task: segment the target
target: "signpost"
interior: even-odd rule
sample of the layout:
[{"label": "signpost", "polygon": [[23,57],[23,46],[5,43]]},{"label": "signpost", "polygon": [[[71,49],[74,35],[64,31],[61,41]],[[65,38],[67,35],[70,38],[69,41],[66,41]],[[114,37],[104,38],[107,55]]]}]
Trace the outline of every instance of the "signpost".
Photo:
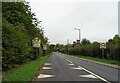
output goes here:
[{"label": "signpost", "polygon": [[37,55],[37,47],[38,49],[40,47],[41,41],[38,37],[35,37],[32,41],[33,47],[35,47],[36,49],[36,54],[35,59]]},{"label": "signpost", "polygon": [[43,45],[43,50],[47,50],[47,45]]},{"label": "signpost", "polygon": [[45,56],[45,54],[47,49],[47,45],[43,45],[43,50]]},{"label": "signpost", "polygon": [[40,47],[41,40],[37,37],[36,37],[32,40],[33,46],[33,47],[37,47],[35,48]]},{"label": "signpost", "polygon": [[100,43],[100,49],[102,49],[102,58],[104,58],[104,49],[106,49],[106,43]]}]

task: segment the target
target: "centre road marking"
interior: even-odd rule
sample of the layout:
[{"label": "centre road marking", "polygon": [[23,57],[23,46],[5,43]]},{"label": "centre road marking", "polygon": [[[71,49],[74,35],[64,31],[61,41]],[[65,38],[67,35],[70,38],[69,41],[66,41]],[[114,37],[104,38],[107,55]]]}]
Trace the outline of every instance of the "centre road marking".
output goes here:
[{"label": "centre road marking", "polygon": [[73,62],[67,59],[65,60],[67,61],[72,64],[73,64]]},{"label": "centre road marking", "polygon": [[[106,83],[110,83],[110,82],[103,78],[97,75],[90,71],[80,66],[77,66],[81,69],[82,68],[83,70],[87,72],[100,79],[103,81],[108,82]],[[72,64],[67,64],[70,65],[75,65],[71,62],[73,61],[71,61],[67,59],[65,60],[69,62]]]},{"label": "centre road marking", "polygon": [[70,65],[74,65],[73,62],[67,59],[65,60],[71,64],[67,64]]},{"label": "centre road marking", "polygon": [[80,66],[77,67],[79,67],[86,71],[87,72],[100,79],[103,81],[108,82],[106,83],[110,83],[110,82],[103,78],[99,76],[88,70]]}]

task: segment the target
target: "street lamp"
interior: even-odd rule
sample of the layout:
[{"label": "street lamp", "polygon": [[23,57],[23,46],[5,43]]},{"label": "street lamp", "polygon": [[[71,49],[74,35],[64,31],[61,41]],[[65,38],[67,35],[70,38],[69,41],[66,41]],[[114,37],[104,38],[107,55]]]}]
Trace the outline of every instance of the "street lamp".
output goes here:
[{"label": "street lamp", "polygon": [[[74,29],[79,31],[79,42],[80,40],[80,29],[76,28]],[[79,49],[79,56],[80,54],[80,47]],[[80,41],[80,43],[81,43],[81,42]]]},{"label": "street lamp", "polygon": [[67,54],[69,54],[68,50],[69,46],[68,48],[69,44],[69,39],[67,39]]},{"label": "street lamp", "polygon": [[74,29],[79,31],[79,42],[80,40],[80,35],[81,37],[80,33],[80,29],[76,28]]}]

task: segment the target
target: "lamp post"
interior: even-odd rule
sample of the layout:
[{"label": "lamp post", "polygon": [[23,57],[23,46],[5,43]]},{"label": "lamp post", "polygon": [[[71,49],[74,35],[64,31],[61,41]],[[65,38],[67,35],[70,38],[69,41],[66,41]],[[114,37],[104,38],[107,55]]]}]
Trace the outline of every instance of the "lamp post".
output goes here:
[{"label": "lamp post", "polygon": [[67,54],[69,54],[68,50],[69,46],[68,48],[69,44],[69,39],[67,39]]},{"label": "lamp post", "polygon": [[79,41],[81,41],[80,29],[76,28],[74,29],[79,31]]},{"label": "lamp post", "polygon": [[[79,42],[81,38],[80,37],[81,36],[80,33],[80,29],[76,28],[74,29],[79,31],[79,40]],[[79,49],[79,56],[80,54],[80,47]],[[80,41],[80,43],[81,43],[81,42]]]}]

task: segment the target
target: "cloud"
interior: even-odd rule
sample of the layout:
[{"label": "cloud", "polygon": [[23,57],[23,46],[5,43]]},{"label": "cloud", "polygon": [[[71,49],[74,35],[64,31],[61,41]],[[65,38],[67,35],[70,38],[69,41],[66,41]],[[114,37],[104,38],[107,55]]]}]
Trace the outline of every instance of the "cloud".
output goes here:
[{"label": "cloud", "polygon": [[[41,24],[45,31],[45,34],[49,39],[51,43],[66,43],[66,42],[68,38],[71,43],[78,38],[78,31],[75,31],[74,28],[80,28],[81,30],[81,32],[82,38],[86,38],[90,40],[91,41],[99,41],[104,42],[118,33],[118,9],[117,0],[109,0],[111,1],[105,0],[107,2],[99,2],[101,1],[97,2],[93,0],[91,1],[93,2],[80,2],[77,0],[64,1],[60,1],[58,0],[58,2],[53,0],[52,1],[44,0],[40,0],[39,2],[37,1],[30,1],[30,4],[32,8],[32,11],[36,13],[38,19],[43,21],[42,24]],[[84,0],[86,1],[88,0]],[[117,2],[114,2],[115,1]]]}]

